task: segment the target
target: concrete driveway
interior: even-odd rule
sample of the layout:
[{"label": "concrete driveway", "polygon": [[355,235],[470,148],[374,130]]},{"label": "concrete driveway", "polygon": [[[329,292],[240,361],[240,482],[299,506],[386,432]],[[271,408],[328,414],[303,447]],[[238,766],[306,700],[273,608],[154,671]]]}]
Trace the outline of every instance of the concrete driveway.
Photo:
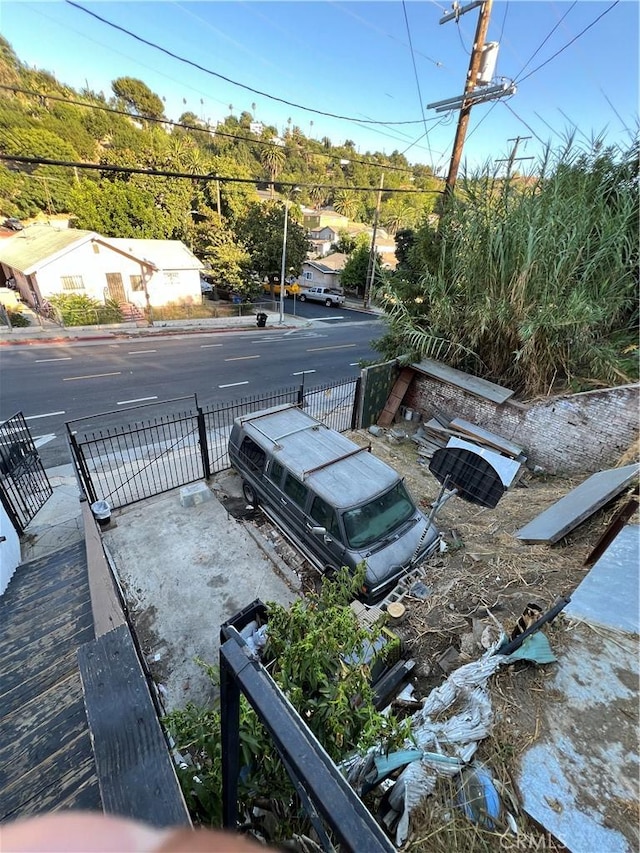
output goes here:
[{"label": "concrete driveway", "polygon": [[187,702],[210,703],[217,693],[202,668],[195,661],[196,657],[217,666],[220,625],[255,599],[288,603],[296,599],[299,583],[296,576],[282,567],[279,575],[274,564],[261,548],[242,523],[230,516],[216,497],[216,493],[240,497],[239,478],[231,471],[222,473],[211,487],[211,500],[189,507],[181,506],[180,489],[113,511],[111,527],[104,530],[104,542],[122,583],[143,652],[162,693],[168,711],[185,706]]}]

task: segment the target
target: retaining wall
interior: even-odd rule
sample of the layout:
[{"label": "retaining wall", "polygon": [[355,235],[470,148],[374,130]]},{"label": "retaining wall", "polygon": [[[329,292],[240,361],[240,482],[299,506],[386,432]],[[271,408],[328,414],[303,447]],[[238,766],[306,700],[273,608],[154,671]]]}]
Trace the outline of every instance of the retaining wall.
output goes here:
[{"label": "retaining wall", "polygon": [[638,437],[640,388],[638,384],[547,398],[526,404],[510,401],[499,405],[472,395],[459,388],[417,373],[403,402],[406,406],[421,412],[425,419],[431,418],[435,406],[451,418],[461,417],[500,435],[523,447],[531,464],[539,465],[550,473],[591,473],[612,466]]}]

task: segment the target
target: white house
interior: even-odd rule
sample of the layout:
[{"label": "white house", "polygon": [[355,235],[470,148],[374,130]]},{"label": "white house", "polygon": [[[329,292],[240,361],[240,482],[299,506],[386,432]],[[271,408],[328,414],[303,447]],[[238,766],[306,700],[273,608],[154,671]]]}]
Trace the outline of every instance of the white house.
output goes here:
[{"label": "white house", "polygon": [[16,287],[24,301],[36,307],[51,296],[64,293],[84,294],[101,302],[112,300],[122,306],[131,305],[142,309],[148,304],[160,306],[173,302],[199,303],[201,299],[199,274],[204,265],[179,240],[109,239],[94,232],[71,229],[58,229],[49,225],[33,225],[0,242],[0,285],[8,282]]},{"label": "white house", "polygon": [[308,260],[303,263],[300,279],[300,284],[302,288],[313,286],[324,286],[339,290],[341,289],[340,276],[348,256],[344,254],[335,252],[330,255],[319,260]]}]

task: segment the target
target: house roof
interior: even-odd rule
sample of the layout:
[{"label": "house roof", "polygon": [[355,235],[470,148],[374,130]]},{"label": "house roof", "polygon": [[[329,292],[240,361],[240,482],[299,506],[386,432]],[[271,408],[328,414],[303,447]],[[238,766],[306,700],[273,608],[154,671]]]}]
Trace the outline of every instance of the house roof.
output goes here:
[{"label": "house roof", "polygon": [[344,267],[347,257],[345,254],[335,252],[319,260],[306,260],[304,264],[310,266],[326,274],[338,274]]},{"label": "house roof", "polygon": [[75,245],[85,242],[97,236],[95,232],[71,229],[58,229],[48,225],[35,224],[0,242],[0,262],[27,275],[35,271],[41,266],[51,261],[53,257],[65,252]]},{"label": "house roof", "polygon": [[103,238],[106,244],[144,260],[150,261],[161,270],[195,269],[199,270],[204,268],[203,264],[180,240],[162,240],[118,238]]}]

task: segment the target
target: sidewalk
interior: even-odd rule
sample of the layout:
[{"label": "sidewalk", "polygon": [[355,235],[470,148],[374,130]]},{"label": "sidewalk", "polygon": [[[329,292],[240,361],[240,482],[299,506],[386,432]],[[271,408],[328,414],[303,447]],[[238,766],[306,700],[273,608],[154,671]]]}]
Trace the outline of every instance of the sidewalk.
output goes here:
[{"label": "sidewalk", "polygon": [[[9,345],[39,343],[56,343],[68,340],[99,340],[134,337],[146,337],[179,334],[244,331],[258,328],[255,314],[233,317],[226,317],[185,320],[158,320],[152,325],[139,325],[134,321],[106,325],[62,327],[51,321],[43,318],[37,319],[33,313],[30,318],[32,323],[29,327],[15,327],[11,330],[6,326],[0,324],[0,347]],[[276,330],[306,328],[313,324],[315,320],[284,314],[283,325],[279,325],[279,312],[266,310],[267,317],[266,330]],[[359,301],[348,299],[345,307],[362,311],[362,306]],[[384,314],[378,309],[374,308],[369,311],[373,318]]]},{"label": "sidewalk", "polygon": [[[253,314],[244,316],[186,320],[167,320],[157,321],[152,325],[139,325],[133,321],[105,325],[62,327],[49,320],[42,319],[41,323],[27,327],[15,327],[11,330],[0,324],[0,346],[31,343],[56,343],[67,340],[94,340],[192,333],[225,332],[257,329],[256,316]],[[268,316],[266,328],[271,330],[278,329],[290,329],[308,326],[312,321],[285,314],[283,325],[279,325],[279,313],[265,311]]]}]

